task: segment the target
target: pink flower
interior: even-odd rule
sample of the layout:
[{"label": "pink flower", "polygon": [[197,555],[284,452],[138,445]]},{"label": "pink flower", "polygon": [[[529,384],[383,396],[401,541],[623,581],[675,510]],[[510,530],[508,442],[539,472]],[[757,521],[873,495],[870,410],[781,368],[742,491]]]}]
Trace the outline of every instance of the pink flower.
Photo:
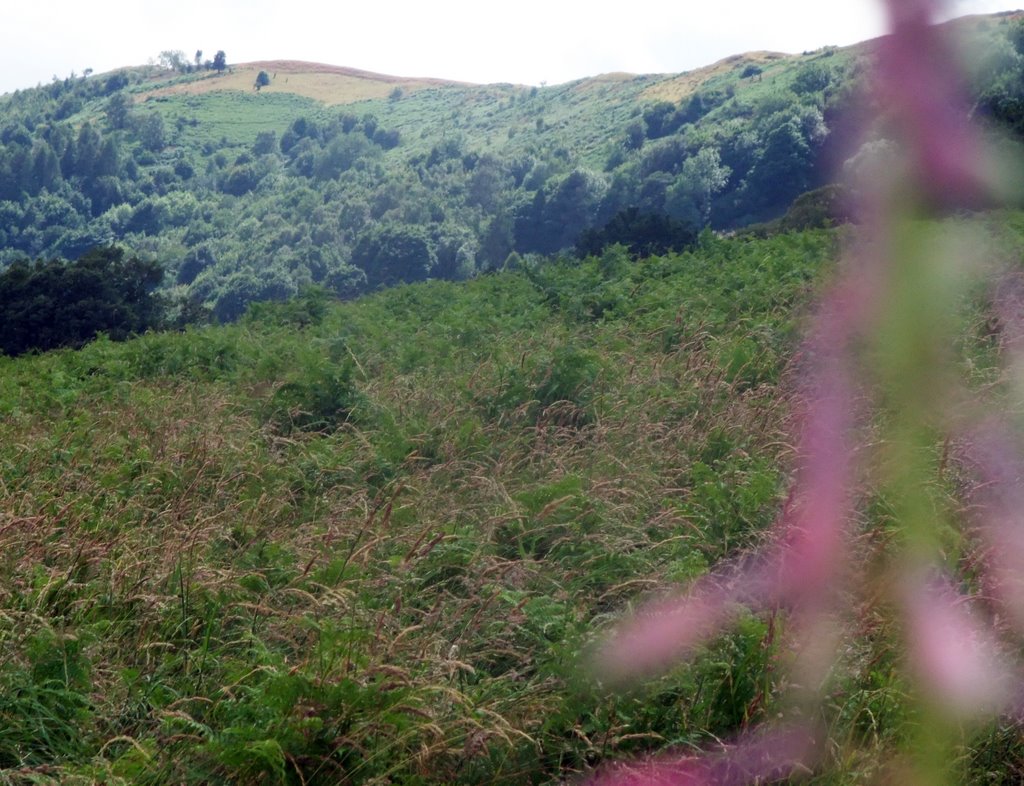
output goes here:
[{"label": "pink flower", "polygon": [[[954,51],[943,31],[931,24],[940,4],[935,0],[886,0],[893,32],[878,44],[878,93],[910,164],[907,183],[878,186],[864,209],[866,243],[821,307],[803,351],[807,369],[796,483],[762,553],[719,567],[681,594],[651,602],[614,630],[595,660],[602,675],[617,680],[667,669],[721,631],[743,606],[754,611],[781,608],[795,613],[797,689],[816,698],[834,654],[834,612],[848,599],[846,582],[856,481],[856,428],[861,392],[854,380],[863,376],[858,346],[867,344],[882,358],[877,373],[888,387],[881,395],[899,447],[892,455],[900,468],[890,473],[890,494],[910,494],[907,539],[913,543],[895,567],[910,576],[902,594],[908,662],[921,687],[922,705],[956,720],[1015,709],[1021,680],[991,623],[975,612],[947,579],[937,577],[921,564],[939,557],[934,539],[926,532],[932,495],[921,485],[927,481],[928,442],[937,427],[963,434],[965,417],[950,405],[964,403],[944,366],[945,351],[922,325],[933,326],[922,299],[930,295],[918,275],[932,260],[925,230],[906,219],[922,206],[982,205],[990,194],[981,142],[969,124]],[[972,429],[961,453],[979,476],[972,507],[977,531],[988,547],[987,581],[1024,633],[1024,466],[1002,423]],[[594,782],[595,786],[732,786],[787,778],[815,762],[816,738],[806,726],[773,727],[745,734],[733,744],[696,756],[665,756],[607,769]],[[1024,293],[1010,287],[1004,294],[1004,325],[1016,353],[1024,335]]]},{"label": "pink flower", "polygon": [[602,676],[616,681],[656,673],[691,655],[695,648],[720,632],[732,619],[741,604],[752,610],[780,607],[821,609],[828,606],[842,582],[846,529],[851,516],[850,503],[853,403],[853,387],[847,371],[846,346],[866,314],[867,293],[850,287],[838,291],[823,310],[806,352],[816,365],[806,398],[809,403],[800,444],[800,467],[795,488],[777,523],[772,544],[762,554],[718,568],[683,594],[651,602],[617,628],[598,653],[596,664]]},{"label": "pink flower", "polygon": [[960,450],[963,460],[975,473],[976,483],[972,490],[970,511],[977,535],[987,549],[984,560],[986,589],[1008,614],[1019,632],[1024,633],[1024,465],[1007,436],[1013,432],[1006,424],[993,420],[973,431]]},{"label": "pink flower", "polygon": [[957,593],[946,579],[940,578],[922,579],[918,578],[906,591],[907,641],[911,664],[932,702],[939,705],[949,714],[956,717],[967,717],[996,713],[1007,707],[1013,696],[1015,680],[1006,657],[993,633],[970,609],[965,598]]},{"label": "pink flower", "polygon": [[892,33],[878,41],[877,94],[894,118],[913,166],[912,175],[923,197],[940,206],[972,206],[984,203],[988,195],[981,144],[968,121],[968,107],[961,81],[957,54],[943,31],[932,23],[942,3],[931,0],[886,0]]},{"label": "pink flower", "polygon": [[774,782],[801,772],[808,772],[819,755],[816,737],[804,727],[782,727],[773,729],[748,732],[731,744],[698,755],[682,756],[666,755],[632,763],[611,765],[591,782],[591,786],[740,786],[751,783]]}]

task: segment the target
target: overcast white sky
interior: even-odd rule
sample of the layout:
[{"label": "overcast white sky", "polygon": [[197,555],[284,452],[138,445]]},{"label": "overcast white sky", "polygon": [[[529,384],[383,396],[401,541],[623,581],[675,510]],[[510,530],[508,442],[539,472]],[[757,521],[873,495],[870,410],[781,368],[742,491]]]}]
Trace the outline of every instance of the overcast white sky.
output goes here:
[{"label": "overcast white sky", "polygon": [[[706,65],[728,55],[755,49],[795,52],[857,42],[884,32],[878,0],[700,0],[629,0],[518,0],[512,4],[474,0],[260,0],[5,0],[0,35],[0,94],[92,68],[98,73],[123,66],[143,64],[167,49],[183,50],[190,59],[198,48],[209,58],[222,48],[231,63],[273,58],[310,60],[404,76],[430,76],[475,82],[558,83],[609,71],[678,72]],[[1008,10],[1024,4],[1022,0],[953,0],[948,15]]]}]

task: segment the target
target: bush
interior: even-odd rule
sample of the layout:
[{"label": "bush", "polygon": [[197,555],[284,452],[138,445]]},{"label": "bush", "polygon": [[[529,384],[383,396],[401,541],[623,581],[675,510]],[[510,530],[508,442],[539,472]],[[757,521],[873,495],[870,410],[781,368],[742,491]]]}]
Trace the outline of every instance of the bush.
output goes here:
[{"label": "bush", "polygon": [[277,389],[269,401],[267,420],[285,434],[295,431],[318,432],[329,432],[348,421],[359,398],[352,379],[353,367],[352,362],[335,363],[321,355],[308,358]]}]

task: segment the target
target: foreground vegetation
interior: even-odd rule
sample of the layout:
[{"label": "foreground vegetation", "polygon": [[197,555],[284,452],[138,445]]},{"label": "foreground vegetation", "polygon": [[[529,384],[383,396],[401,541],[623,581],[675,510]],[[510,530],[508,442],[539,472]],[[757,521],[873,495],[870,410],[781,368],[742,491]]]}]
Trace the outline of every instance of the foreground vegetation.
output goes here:
[{"label": "foreground vegetation", "polygon": [[[791,450],[785,437],[801,316],[836,262],[840,233],[825,230],[723,241],[706,233],[694,251],[632,261],[619,246],[582,261],[505,271],[460,284],[426,281],[339,305],[315,289],[286,304],[257,306],[237,325],[147,335],[122,344],[101,338],[82,349],[0,360],[0,677],[0,783],[558,783],[606,761],[650,750],[704,745],[781,711],[777,637],[786,615],[748,616],[689,665],[630,693],[615,693],[590,677],[584,653],[601,630],[640,597],[701,574],[709,564],[755,545],[785,498]],[[883,610],[864,607],[831,686],[823,718],[834,746],[825,757],[837,783],[875,778],[912,729]],[[1024,760],[1015,732],[995,725],[964,736],[965,781],[1014,782]],[[1007,253],[1019,259],[1024,240],[1024,216],[993,218],[1006,231]],[[885,548],[886,504],[873,505],[864,548]]]}]

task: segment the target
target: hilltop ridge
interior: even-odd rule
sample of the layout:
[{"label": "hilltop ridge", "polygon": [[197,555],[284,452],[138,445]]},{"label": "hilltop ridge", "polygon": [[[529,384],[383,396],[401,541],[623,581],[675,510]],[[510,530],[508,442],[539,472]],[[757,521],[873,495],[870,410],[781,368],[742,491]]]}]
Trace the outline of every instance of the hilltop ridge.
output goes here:
[{"label": "hilltop ridge", "polygon": [[[234,63],[223,73],[204,71],[181,75],[161,70],[147,73],[148,80],[157,83],[152,89],[140,91],[135,100],[168,95],[197,95],[220,90],[252,91],[257,75],[262,71],[271,76],[271,83],[261,89],[267,92],[289,93],[306,97],[331,105],[388,97],[396,87],[408,92],[430,88],[481,88],[494,87],[530,89],[534,86],[506,82],[478,83],[433,77],[412,77],[375,72],[353,67],[293,59],[268,59]],[[651,73],[609,72],[580,77],[551,87],[622,83],[640,79],[657,83],[643,92],[644,99],[678,101],[693,93],[709,80],[726,74],[740,66],[755,65],[760,66],[802,57],[796,54],[761,50],[727,56],[711,64],[682,72]],[[109,74],[132,68],[112,70]]]},{"label": "hilltop ridge", "polygon": [[[349,103],[364,100],[385,98],[397,88],[405,92],[437,87],[470,87],[470,83],[434,78],[406,77],[377,73],[356,68],[296,60],[264,60],[234,64],[223,74],[204,72],[174,77],[170,82],[140,93],[135,100],[172,95],[198,95],[215,91],[231,90],[252,92],[259,72],[266,72],[272,81],[261,89],[267,93],[282,93],[300,95],[328,105]],[[158,74],[155,79],[167,78],[165,74]]]}]

